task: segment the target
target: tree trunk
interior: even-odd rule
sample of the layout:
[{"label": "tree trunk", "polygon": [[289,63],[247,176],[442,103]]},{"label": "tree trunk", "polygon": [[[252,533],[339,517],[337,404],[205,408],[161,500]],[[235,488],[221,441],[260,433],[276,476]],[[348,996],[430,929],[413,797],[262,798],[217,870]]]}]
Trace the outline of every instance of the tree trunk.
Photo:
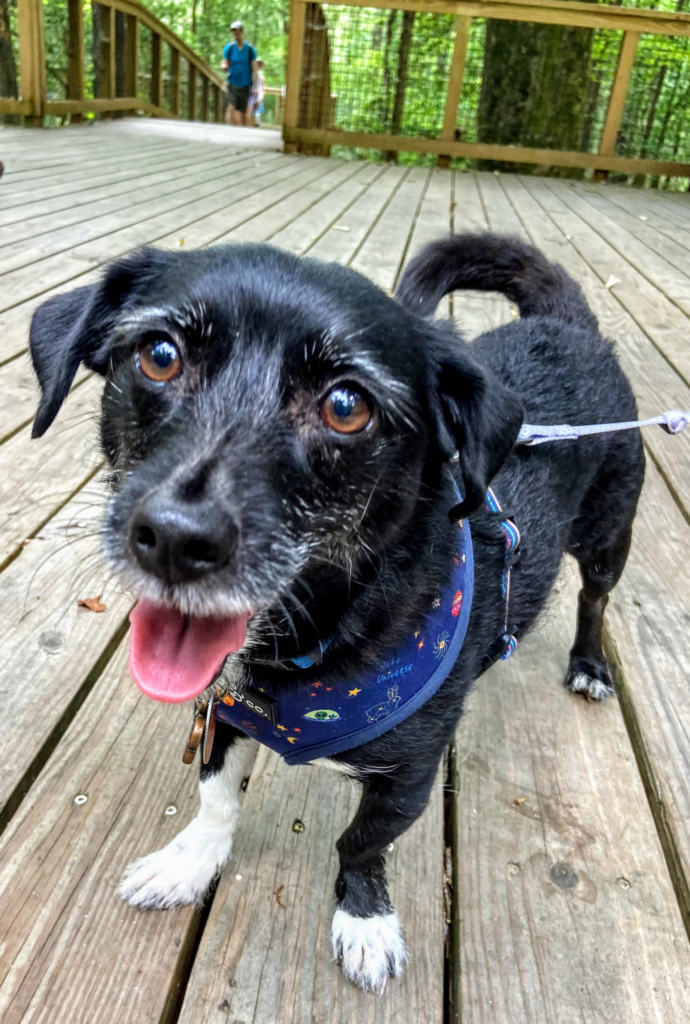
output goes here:
[{"label": "tree trunk", "polygon": [[[7,98],[17,98],[17,75],[10,31],[9,0],[0,0],[0,96]],[[18,119],[13,115],[0,116],[0,123],[15,124]]]},{"label": "tree trunk", "polygon": [[[580,150],[585,123],[592,30],[489,20],[486,29],[484,69],[478,112],[478,142],[564,150]],[[527,170],[526,165],[480,161],[484,169]],[[581,176],[582,172],[575,169],[561,169],[568,176]]]},{"label": "tree trunk", "polygon": [[[407,85],[408,65],[411,46],[415,12],[411,11],[404,11],[398,57],[395,92],[391,120],[391,134],[396,135],[400,134],[402,122],[405,93]],[[397,151],[387,151],[383,154],[385,159],[393,162],[397,160]]]}]

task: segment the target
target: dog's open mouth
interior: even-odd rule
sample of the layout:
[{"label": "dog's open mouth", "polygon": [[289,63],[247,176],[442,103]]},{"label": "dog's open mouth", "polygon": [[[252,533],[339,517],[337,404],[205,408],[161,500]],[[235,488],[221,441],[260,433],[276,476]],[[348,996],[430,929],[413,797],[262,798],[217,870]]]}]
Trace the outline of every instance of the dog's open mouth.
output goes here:
[{"label": "dog's open mouth", "polygon": [[240,650],[245,642],[249,612],[225,616],[186,616],[177,609],[141,599],[131,613],[130,655],[129,660],[131,673],[138,687],[149,697],[163,702],[178,703],[195,698],[209,685],[229,654]]}]

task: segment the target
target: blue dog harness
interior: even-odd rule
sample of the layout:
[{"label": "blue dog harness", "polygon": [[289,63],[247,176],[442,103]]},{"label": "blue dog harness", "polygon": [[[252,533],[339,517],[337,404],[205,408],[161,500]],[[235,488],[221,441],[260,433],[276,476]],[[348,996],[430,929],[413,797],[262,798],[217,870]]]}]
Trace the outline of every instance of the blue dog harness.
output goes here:
[{"label": "blue dog harness", "polygon": [[[299,674],[291,675],[288,687],[276,688],[262,679],[249,688],[236,688],[213,701],[216,720],[227,723],[281,754],[288,764],[295,765],[339,753],[377,738],[409,717],[436,693],[453,668],[466,635],[472,603],[474,580],[473,548],[469,522],[459,520],[450,582],[439,589],[430,607],[406,638],[363,676],[340,682],[300,681]],[[508,620],[511,570],[520,540],[517,527],[503,512],[493,491],[488,492],[484,509],[498,517],[505,540],[506,561],[503,576],[503,590],[506,608],[504,628],[492,657],[508,658],[518,646]],[[309,656],[293,659],[295,666],[307,669],[317,663]],[[320,645],[322,654],[328,642]]]},{"label": "blue dog harness", "polygon": [[473,594],[473,552],[469,524],[459,521],[450,582],[438,591],[428,611],[402,642],[364,675],[340,682],[301,682],[298,673],[291,674],[289,686],[276,689],[263,679],[251,689],[232,689],[216,702],[216,719],[231,725],[281,754],[288,764],[302,764],[317,758],[335,754],[375,739],[407,718],[435,694],[455,664],[466,634]]}]

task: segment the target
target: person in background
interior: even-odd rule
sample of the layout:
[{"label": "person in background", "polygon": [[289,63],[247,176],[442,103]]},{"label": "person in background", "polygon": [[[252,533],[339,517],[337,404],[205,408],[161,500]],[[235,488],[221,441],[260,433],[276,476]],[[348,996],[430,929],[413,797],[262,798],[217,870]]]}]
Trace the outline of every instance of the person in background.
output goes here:
[{"label": "person in background", "polygon": [[263,73],[264,61],[258,58],[255,63],[255,76],[249,99],[248,110],[250,117],[250,123],[260,127],[261,117],[264,111],[264,101],[265,85]]},{"label": "person in background", "polygon": [[251,115],[248,109],[250,92],[255,83],[257,54],[253,46],[244,40],[244,29],[241,21],[233,21],[231,28],[234,42],[225,45],[221,67],[228,74],[228,107],[226,111],[226,123],[239,126],[252,124]]}]

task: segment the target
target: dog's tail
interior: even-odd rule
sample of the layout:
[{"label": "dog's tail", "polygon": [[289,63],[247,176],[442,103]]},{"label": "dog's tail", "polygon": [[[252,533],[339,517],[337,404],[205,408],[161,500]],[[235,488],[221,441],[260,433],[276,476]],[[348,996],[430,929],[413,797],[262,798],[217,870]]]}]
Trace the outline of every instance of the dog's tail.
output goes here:
[{"label": "dog's tail", "polygon": [[455,235],[430,243],[408,264],[397,287],[396,298],[406,309],[425,317],[432,316],[442,296],[458,289],[501,292],[518,306],[521,317],[542,316],[552,317],[582,327],[598,329],[597,320],[589,308],[579,285],[557,264],[549,262],[539,250],[517,238],[490,234],[466,234]]}]

